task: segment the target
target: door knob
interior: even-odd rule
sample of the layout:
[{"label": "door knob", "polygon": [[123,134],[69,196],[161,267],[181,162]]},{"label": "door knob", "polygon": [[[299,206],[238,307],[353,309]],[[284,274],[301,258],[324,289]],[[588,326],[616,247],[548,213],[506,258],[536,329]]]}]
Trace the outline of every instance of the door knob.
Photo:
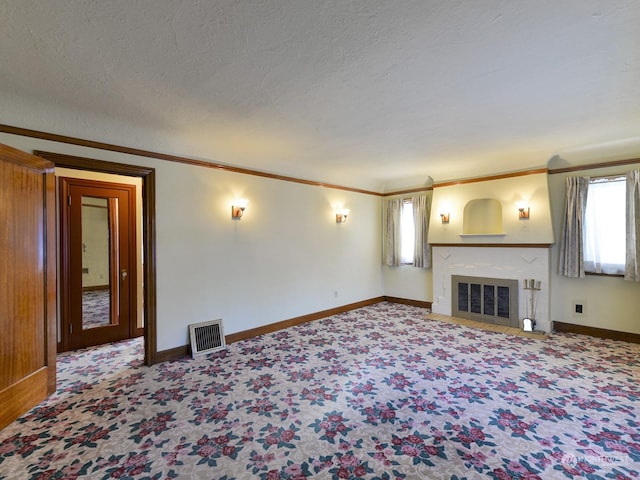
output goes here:
[{"label": "door knob", "polygon": [[125,280],[128,274],[127,270],[126,269],[122,269],[121,272],[121,280]]}]

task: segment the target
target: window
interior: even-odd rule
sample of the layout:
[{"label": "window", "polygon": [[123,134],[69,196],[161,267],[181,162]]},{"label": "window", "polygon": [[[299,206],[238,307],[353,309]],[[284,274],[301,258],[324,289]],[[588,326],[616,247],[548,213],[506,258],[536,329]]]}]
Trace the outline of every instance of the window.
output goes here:
[{"label": "window", "polygon": [[625,271],[626,233],[626,183],[624,177],[614,177],[612,178],[594,178],[590,180],[588,189],[584,223],[584,262],[585,272],[601,274],[622,275]]},{"label": "window", "polygon": [[421,193],[404,199],[398,197],[386,199],[384,203],[385,226],[384,241],[384,263],[388,266],[410,265],[420,268],[431,268],[431,253],[428,241],[428,226],[430,210],[428,203],[428,197],[426,193]]},{"label": "window", "polygon": [[415,232],[413,209],[413,202],[408,199],[402,201],[400,224],[401,264],[413,264],[414,260]]}]

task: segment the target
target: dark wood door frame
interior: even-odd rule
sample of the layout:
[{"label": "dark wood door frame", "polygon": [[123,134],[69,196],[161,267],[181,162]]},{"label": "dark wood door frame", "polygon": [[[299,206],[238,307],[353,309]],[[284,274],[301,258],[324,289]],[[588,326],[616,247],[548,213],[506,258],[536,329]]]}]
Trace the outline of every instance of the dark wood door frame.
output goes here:
[{"label": "dark wood door frame", "polygon": [[155,168],[136,166],[43,151],[35,151],[33,154],[52,162],[58,167],[128,176],[142,178],[143,251],[144,258],[143,269],[143,312],[145,325],[144,334],[145,356],[145,364],[150,366],[158,362],[157,355],[156,259],[156,229],[155,206]]}]

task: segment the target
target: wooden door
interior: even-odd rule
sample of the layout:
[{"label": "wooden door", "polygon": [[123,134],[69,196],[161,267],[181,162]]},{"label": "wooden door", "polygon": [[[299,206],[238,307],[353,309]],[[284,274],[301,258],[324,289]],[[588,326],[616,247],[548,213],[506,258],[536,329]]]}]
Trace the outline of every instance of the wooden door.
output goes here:
[{"label": "wooden door", "polygon": [[0,429],[56,391],[56,285],[55,232],[55,180],[52,163],[5,145],[0,145],[0,404]]},{"label": "wooden door", "polygon": [[61,265],[63,350],[70,350],[132,338],[137,335],[136,308],[137,288],[136,255],[135,186],[70,178],[60,178],[60,200]]}]

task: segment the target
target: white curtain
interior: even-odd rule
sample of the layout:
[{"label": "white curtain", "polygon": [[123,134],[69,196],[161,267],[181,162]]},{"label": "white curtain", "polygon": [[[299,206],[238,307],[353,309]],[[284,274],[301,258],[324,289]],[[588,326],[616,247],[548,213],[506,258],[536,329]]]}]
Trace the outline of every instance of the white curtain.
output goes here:
[{"label": "white curtain", "polygon": [[584,214],[586,207],[587,196],[589,183],[589,177],[568,177],[566,180],[566,191],[565,214],[563,223],[562,234],[560,241],[559,264],[559,274],[564,276],[576,278],[585,278],[584,261],[584,245],[583,241],[584,223]]},{"label": "white curtain", "polygon": [[400,250],[401,246],[400,240],[401,222],[400,222],[402,203],[402,199],[398,198],[386,199],[386,221],[385,244],[385,263],[389,266],[397,266],[401,264],[401,254]]},{"label": "white curtain", "polygon": [[431,265],[431,250],[427,241],[428,239],[430,211],[430,207],[428,203],[426,194],[420,194],[412,197],[414,227],[415,233],[414,254],[413,265],[422,268],[429,268]]},{"label": "white curtain", "polygon": [[626,219],[626,247],[625,280],[640,282],[640,170],[629,171],[626,177],[626,208],[627,212]]}]

